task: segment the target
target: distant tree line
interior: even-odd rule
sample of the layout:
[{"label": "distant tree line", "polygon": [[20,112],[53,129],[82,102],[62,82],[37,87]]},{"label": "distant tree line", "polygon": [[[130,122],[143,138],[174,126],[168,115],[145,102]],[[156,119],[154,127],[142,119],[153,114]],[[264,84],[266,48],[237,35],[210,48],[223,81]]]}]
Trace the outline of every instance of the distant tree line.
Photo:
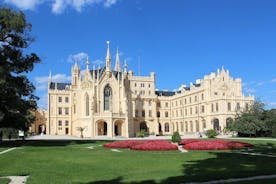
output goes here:
[{"label": "distant tree line", "polygon": [[238,136],[245,137],[276,137],[276,109],[265,110],[265,106],[263,102],[262,102],[258,100],[253,103],[249,109],[240,113],[237,113],[236,117],[230,125],[229,128],[230,132],[231,131],[237,132]]}]

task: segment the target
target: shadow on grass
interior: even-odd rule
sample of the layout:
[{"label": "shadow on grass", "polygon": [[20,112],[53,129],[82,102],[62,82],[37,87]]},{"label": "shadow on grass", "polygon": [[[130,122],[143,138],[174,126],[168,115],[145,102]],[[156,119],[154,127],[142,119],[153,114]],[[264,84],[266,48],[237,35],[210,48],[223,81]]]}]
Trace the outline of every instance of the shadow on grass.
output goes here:
[{"label": "shadow on grass", "polygon": [[0,143],[0,148],[21,147],[19,146],[34,146],[43,147],[43,146],[47,147],[51,147],[66,146],[76,144],[86,144],[91,143],[93,144],[97,142],[101,142],[102,141],[88,140],[13,140],[9,141],[4,141]]},{"label": "shadow on grass", "polygon": [[[153,178],[149,180],[130,182],[124,181],[124,177],[120,176],[116,178],[111,180],[93,181],[80,184],[98,184],[102,183],[123,184],[123,183],[130,184],[171,184],[191,182],[204,182],[213,180],[217,180],[233,178],[243,178],[255,176],[276,174],[276,159],[271,157],[239,154],[243,151],[246,153],[247,149],[242,150],[222,151],[207,151],[211,156],[211,158],[200,160],[188,161],[182,164],[182,175],[167,178],[159,182],[158,182]],[[256,144],[255,150],[264,152],[273,150],[276,151],[276,144]],[[203,151],[190,151],[195,154],[199,154]],[[183,157],[187,156],[187,154],[183,154]],[[136,180],[134,175],[132,180]],[[145,170],[145,175],[147,175],[146,172],[147,167]]]}]

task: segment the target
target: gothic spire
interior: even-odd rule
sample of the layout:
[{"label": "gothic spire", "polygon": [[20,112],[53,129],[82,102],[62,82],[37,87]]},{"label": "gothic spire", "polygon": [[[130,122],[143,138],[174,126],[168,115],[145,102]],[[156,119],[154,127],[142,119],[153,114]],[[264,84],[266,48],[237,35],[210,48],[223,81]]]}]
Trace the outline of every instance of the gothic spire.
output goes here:
[{"label": "gothic spire", "polygon": [[118,72],[122,71],[121,70],[120,67],[120,64],[119,51],[117,47],[116,60],[116,61],[114,70]]},{"label": "gothic spire", "polygon": [[89,64],[89,58],[87,54],[86,65],[86,70],[89,71],[89,66],[90,62]]},{"label": "gothic spire", "polygon": [[127,73],[127,62],[128,61],[124,60],[124,72]]},{"label": "gothic spire", "polygon": [[107,47],[106,62],[106,71],[110,71],[111,60],[110,49],[109,47],[110,41],[107,41]]}]

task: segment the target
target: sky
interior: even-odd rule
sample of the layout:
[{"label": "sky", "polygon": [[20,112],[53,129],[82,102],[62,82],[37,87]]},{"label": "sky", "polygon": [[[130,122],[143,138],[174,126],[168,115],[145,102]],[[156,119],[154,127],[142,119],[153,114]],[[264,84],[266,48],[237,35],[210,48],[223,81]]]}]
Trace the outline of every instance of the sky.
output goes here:
[{"label": "sky", "polygon": [[156,73],[156,87],[160,90],[164,89],[173,90],[178,89],[181,84],[187,84],[201,78],[223,66],[230,71],[230,75],[235,78],[241,78],[243,83],[243,93],[247,95],[251,94],[266,103],[266,108],[276,108],[276,0],[160,0],[0,0],[2,5],[24,12],[28,21],[33,25],[31,35],[36,39],[25,52],[36,52],[42,60],[29,75],[30,80],[36,85],[36,93],[40,98],[38,104],[40,108],[47,108],[47,84],[50,70],[53,76],[53,81],[60,82],[70,82],[71,68],[77,58],[81,67],[85,69],[85,58],[89,56],[91,70],[93,64],[104,66],[106,50],[106,41],[109,40],[112,54],[112,66],[114,66],[117,47],[120,52],[121,65],[127,59],[128,69],[133,71],[135,75],[150,75],[150,71]]}]

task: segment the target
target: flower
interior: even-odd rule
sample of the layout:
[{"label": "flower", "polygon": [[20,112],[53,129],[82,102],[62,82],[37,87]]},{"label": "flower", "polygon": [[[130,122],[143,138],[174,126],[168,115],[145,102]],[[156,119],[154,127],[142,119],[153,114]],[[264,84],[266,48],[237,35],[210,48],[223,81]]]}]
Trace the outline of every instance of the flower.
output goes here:
[{"label": "flower", "polygon": [[252,147],[253,145],[251,144],[237,141],[223,140],[215,139],[213,140],[200,140],[184,144],[183,148],[189,150],[221,150],[236,149],[248,147]]}]

